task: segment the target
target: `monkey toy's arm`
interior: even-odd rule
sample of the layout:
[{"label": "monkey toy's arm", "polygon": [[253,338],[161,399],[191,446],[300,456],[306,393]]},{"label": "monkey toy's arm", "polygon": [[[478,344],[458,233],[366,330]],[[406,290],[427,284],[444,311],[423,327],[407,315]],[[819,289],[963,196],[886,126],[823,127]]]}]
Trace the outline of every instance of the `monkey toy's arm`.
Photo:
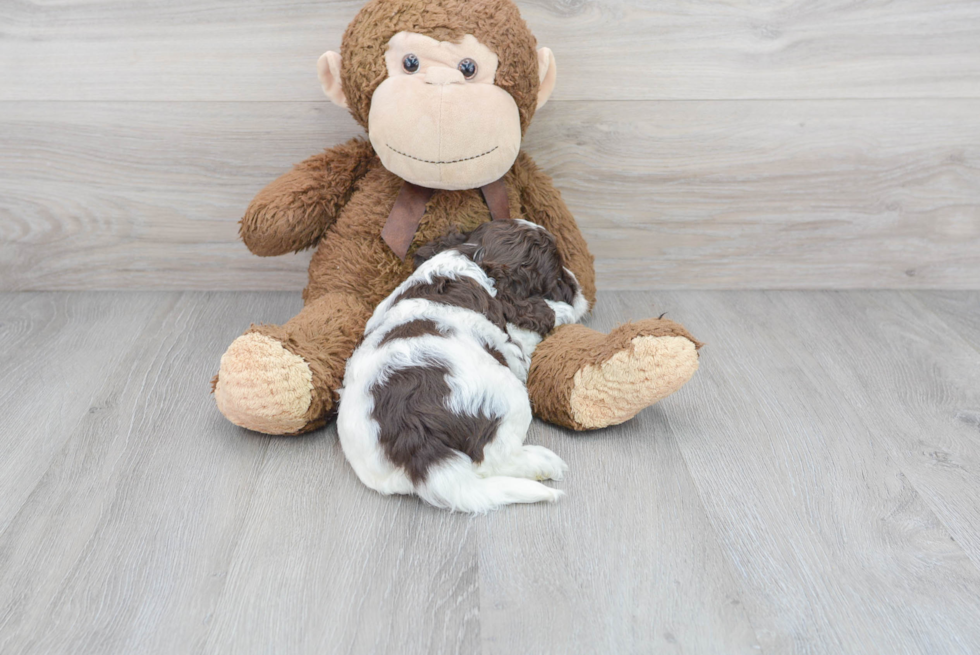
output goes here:
[{"label": "monkey toy's arm", "polygon": [[369,163],[375,155],[370,143],[360,139],[354,139],[309,158],[298,164],[290,171],[268,185],[253,199],[240,223],[240,235],[251,252],[261,256],[273,256],[302,250],[315,245],[349,199],[355,184],[367,171]]},{"label": "monkey toy's arm", "polygon": [[591,307],[595,303],[596,295],[595,285],[594,258],[589,251],[586,242],[575,221],[549,176],[542,172],[528,155],[521,151],[515,168],[519,182],[522,208],[527,219],[546,228],[555,236],[559,251],[567,267],[574,273]]}]

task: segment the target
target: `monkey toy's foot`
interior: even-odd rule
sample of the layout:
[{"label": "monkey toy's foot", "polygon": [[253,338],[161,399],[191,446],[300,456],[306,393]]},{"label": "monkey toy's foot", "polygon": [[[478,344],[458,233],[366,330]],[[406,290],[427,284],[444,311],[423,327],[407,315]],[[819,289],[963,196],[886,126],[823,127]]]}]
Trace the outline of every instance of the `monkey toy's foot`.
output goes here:
[{"label": "monkey toy's foot", "polygon": [[234,424],[266,434],[287,435],[306,433],[323,426],[332,415],[339,398],[336,391],[343,378],[345,363],[362,336],[371,311],[364,303],[350,295],[328,293],[307,301],[302,311],[282,326],[270,325],[255,326],[234,341],[222,357],[219,372],[212,384],[219,410]]},{"label": "monkey toy's foot", "polygon": [[214,380],[214,393],[218,408],[232,423],[251,430],[268,434],[297,434],[312,429],[309,413],[314,396],[313,376],[310,367],[302,357],[288,350],[275,338],[256,332],[249,332],[235,340],[222,357],[219,373]]},{"label": "monkey toy's foot", "polygon": [[697,343],[684,336],[674,335],[644,335],[641,324],[628,324],[620,327],[619,331],[636,335],[603,362],[587,364],[576,372],[569,400],[573,417],[578,424],[586,429],[600,428],[621,423],[635,416],[638,412],[675,392],[693,376],[698,367]]},{"label": "monkey toy's foot", "polygon": [[679,324],[663,319],[649,319],[622,325],[607,336],[580,325],[565,325],[543,342],[534,356],[529,382],[536,413],[543,419],[578,430],[598,429],[627,421],[643,409],[676,391],[692,378],[698,367],[698,349],[701,345]]}]

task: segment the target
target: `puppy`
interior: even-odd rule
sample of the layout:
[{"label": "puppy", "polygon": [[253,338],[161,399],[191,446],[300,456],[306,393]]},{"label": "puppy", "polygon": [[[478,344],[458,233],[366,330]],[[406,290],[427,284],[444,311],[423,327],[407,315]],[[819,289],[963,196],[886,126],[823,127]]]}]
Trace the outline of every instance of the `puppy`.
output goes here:
[{"label": "puppy", "polygon": [[523,219],[487,222],[469,234],[453,234],[418,249],[414,273],[377,307],[366,328],[365,339],[348,361],[336,424],[344,453],[362,482],[383,494],[416,494],[434,506],[463,512],[485,512],[506,504],[557,500],[563,493],[536,480],[560,479],[568,467],[556,454],[542,447],[523,445],[533,415],[525,384],[534,348],[555,326],[580,320],[589,307],[573,274],[564,267],[551,233]]}]

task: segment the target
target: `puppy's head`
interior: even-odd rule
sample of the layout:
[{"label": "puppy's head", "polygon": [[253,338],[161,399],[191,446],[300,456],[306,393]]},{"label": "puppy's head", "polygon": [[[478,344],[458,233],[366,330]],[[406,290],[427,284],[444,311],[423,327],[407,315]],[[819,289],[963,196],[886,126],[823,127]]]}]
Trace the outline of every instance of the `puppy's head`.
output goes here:
[{"label": "puppy's head", "polygon": [[493,278],[498,290],[517,298],[537,297],[572,304],[579,287],[573,276],[565,268],[553,235],[542,227],[523,220],[505,220],[484,223],[470,233],[453,232],[420,248],[416,253],[414,263],[416,267],[433,256],[448,249],[455,249],[482,267],[489,277]]}]

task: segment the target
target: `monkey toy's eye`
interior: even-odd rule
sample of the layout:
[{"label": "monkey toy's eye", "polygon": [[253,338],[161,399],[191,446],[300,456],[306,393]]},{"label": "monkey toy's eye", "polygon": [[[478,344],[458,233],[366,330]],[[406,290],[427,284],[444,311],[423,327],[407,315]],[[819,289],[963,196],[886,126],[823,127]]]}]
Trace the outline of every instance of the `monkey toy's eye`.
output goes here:
[{"label": "monkey toy's eye", "polygon": [[466,79],[471,79],[476,75],[478,67],[476,62],[470,58],[466,58],[459,62],[458,69]]},{"label": "monkey toy's eye", "polygon": [[407,54],[403,59],[403,68],[407,73],[412,74],[418,71],[420,66],[420,62],[416,55],[412,54]]}]

